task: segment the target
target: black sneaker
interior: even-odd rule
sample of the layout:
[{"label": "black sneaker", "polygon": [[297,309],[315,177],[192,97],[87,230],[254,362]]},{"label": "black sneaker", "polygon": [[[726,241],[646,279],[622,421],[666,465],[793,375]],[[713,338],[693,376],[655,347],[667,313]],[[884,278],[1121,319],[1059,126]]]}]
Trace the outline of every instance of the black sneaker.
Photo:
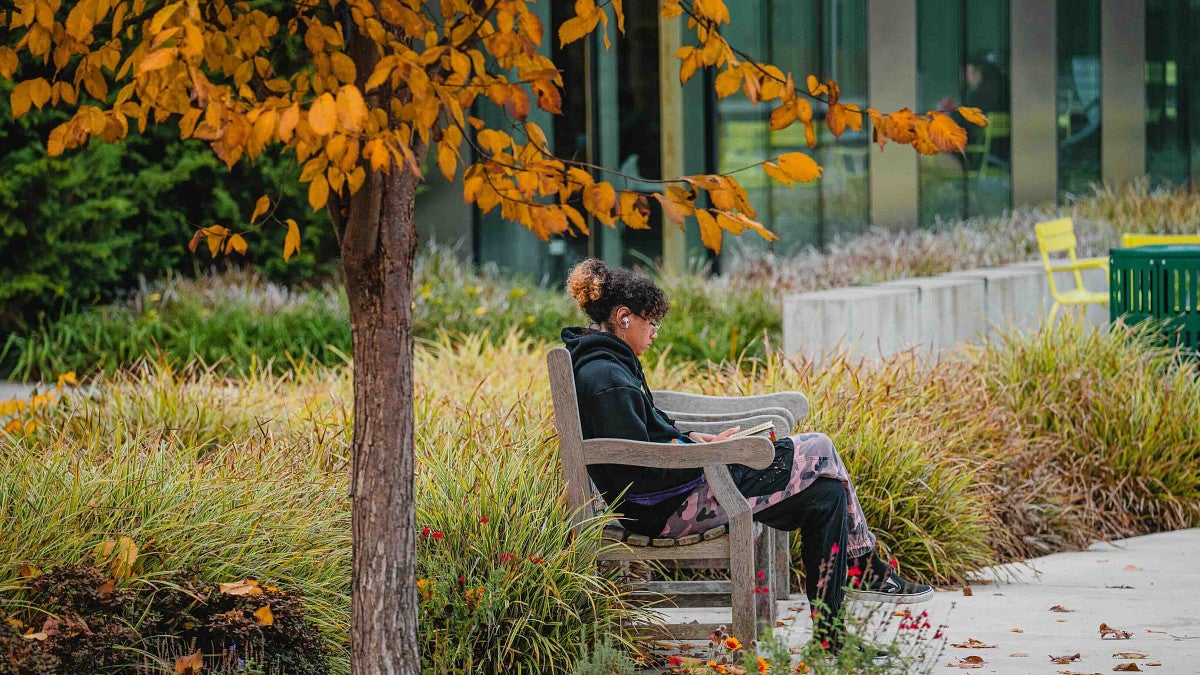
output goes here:
[{"label": "black sneaker", "polygon": [[871,575],[855,588],[853,582],[847,593],[849,598],[857,600],[896,604],[912,604],[925,602],[932,599],[934,592],[931,586],[905,580],[900,577],[896,571],[889,569],[887,576],[880,579]]}]

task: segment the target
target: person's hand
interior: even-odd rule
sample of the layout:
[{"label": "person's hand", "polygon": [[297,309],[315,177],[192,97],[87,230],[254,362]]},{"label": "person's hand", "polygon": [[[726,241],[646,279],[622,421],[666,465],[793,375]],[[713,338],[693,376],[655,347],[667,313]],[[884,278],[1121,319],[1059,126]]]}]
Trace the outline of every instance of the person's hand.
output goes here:
[{"label": "person's hand", "polygon": [[702,443],[713,442],[727,439],[734,434],[740,431],[741,427],[737,426],[726,430],[718,434],[711,434],[694,431],[689,433],[689,437],[694,441],[698,443]]}]

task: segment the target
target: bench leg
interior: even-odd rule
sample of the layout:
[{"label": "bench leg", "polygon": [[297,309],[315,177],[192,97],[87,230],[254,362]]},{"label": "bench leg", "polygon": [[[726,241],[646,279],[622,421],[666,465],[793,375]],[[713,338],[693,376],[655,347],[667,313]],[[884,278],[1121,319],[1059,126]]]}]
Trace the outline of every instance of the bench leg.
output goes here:
[{"label": "bench leg", "polygon": [[774,531],[775,545],[775,575],[772,587],[775,592],[774,595],[777,600],[786,600],[790,595],[791,566],[790,533],[786,531]]},{"label": "bench leg", "polygon": [[[775,538],[780,534],[770,527],[764,527],[756,543],[755,552],[756,563],[755,586],[755,607],[757,622],[760,629],[765,626],[773,628],[776,620],[776,610],[777,606],[773,587],[776,579],[775,562]],[[761,579],[757,576],[760,572],[763,575]]]},{"label": "bench leg", "polygon": [[755,641],[757,636],[756,625],[756,570],[755,566],[756,548],[749,512],[734,517],[730,523],[730,565],[732,624],[730,631],[746,645]]}]

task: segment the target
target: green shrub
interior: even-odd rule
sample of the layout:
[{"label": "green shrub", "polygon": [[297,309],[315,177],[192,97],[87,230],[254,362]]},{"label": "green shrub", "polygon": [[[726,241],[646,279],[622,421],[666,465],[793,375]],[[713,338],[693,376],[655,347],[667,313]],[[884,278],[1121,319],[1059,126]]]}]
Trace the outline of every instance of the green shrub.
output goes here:
[{"label": "green shrub", "polygon": [[[60,157],[47,157],[44,142],[51,128],[66,119],[64,112],[34,111],[0,128],[0,163],[7,169],[0,177],[0,269],[0,333],[36,326],[40,317],[51,318],[111,300],[136,287],[141,277],[157,279],[172,271],[190,274],[227,267],[228,262],[190,253],[185,246],[196,228],[218,223],[237,229],[248,228],[249,211],[260,195],[270,195],[275,205],[268,220],[259,222],[245,261],[273,280],[289,282],[333,274],[337,251],[326,214],[312,212],[297,182],[299,171],[292,160],[263,158],[255,165],[241,164],[228,170],[201,141],[181,141],[169,129],[154,127],[144,136],[134,135],[119,144],[96,143]],[[300,222],[305,239],[300,253],[285,265],[281,255],[286,217]],[[12,83],[0,83],[0,118],[11,119],[8,94]]]}]

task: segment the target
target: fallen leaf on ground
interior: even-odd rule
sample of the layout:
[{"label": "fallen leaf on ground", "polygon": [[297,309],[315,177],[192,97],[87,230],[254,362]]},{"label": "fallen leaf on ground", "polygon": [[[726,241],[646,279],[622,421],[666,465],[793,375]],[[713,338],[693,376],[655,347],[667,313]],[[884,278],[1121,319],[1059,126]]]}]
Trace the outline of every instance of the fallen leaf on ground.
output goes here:
[{"label": "fallen leaf on ground", "polygon": [[1067,664],[1081,658],[1081,653],[1076,653],[1072,655],[1056,656],[1051,655],[1050,658],[1052,662],[1059,664]]},{"label": "fallen leaf on ground", "polygon": [[1162,665],[1161,662],[1154,661],[1152,662],[1147,662],[1143,665],[1156,667]]},{"label": "fallen leaf on ground", "polygon": [[1016,653],[1012,653],[1008,655],[1011,657],[1028,657],[1028,653],[1018,652]]},{"label": "fallen leaf on ground", "polygon": [[1125,589],[1132,590],[1136,588],[1130,585],[1114,585],[1110,586],[1106,586],[1105,589]]},{"label": "fallen leaf on ground", "polygon": [[1129,631],[1109,627],[1106,623],[1101,623],[1099,628],[1101,637],[1101,639],[1130,639],[1133,634]]},{"label": "fallen leaf on ground", "polygon": [[1067,670],[1059,670],[1058,673],[1062,675],[1101,675],[1097,672],[1087,672]]},{"label": "fallen leaf on ground", "polygon": [[1048,610],[1054,612],[1067,613],[1076,611],[1065,607],[1061,605],[1054,605]]},{"label": "fallen leaf on ground", "polygon": [[1101,559],[1096,561],[1099,563],[1106,563],[1110,561],[1107,559]]},{"label": "fallen leaf on ground", "polygon": [[1136,663],[1132,662],[1115,665],[1113,669],[1114,671],[1129,672],[1141,672],[1141,670]]},{"label": "fallen leaf on ground", "polygon": [[1015,627],[1010,630],[1010,632],[1017,633],[1024,633],[1023,629],[1019,628],[1020,627]]},{"label": "fallen leaf on ground", "polygon": [[989,645],[980,640],[969,637],[965,642],[957,643],[950,645],[953,647],[959,648],[982,649],[995,648],[997,645]]},{"label": "fallen leaf on ground", "polygon": [[964,587],[962,591],[963,595],[968,597],[973,596],[973,592],[971,588],[969,587]]},{"label": "fallen leaf on ground", "polygon": [[177,658],[174,665],[174,675],[198,675],[203,666],[203,660],[201,652],[198,651],[188,656]]},{"label": "fallen leaf on ground", "polygon": [[235,582],[219,584],[219,590],[221,594],[236,596],[248,595],[253,596],[261,595],[263,592],[258,581],[254,580],[243,580]]},{"label": "fallen leaf on ground", "polygon": [[1056,619],[1057,622],[1065,623],[1068,621],[1065,619]]},{"label": "fallen leaf on ground", "polygon": [[967,669],[980,668],[984,666],[984,659],[981,657],[972,655],[964,658],[959,663],[949,663],[947,667],[954,667]]},{"label": "fallen leaf on ground", "polygon": [[1164,631],[1153,629],[1144,629],[1149,633],[1153,633],[1166,634],[1166,631]]},{"label": "fallen leaf on ground", "polygon": [[1113,658],[1124,659],[1144,659],[1149,656],[1146,654],[1130,652],[1117,652],[1112,655]]},{"label": "fallen leaf on ground", "polygon": [[1141,570],[1142,568],[1138,566],[1131,564],[1129,564],[1124,567],[1124,570],[1128,571],[1132,571]]}]

